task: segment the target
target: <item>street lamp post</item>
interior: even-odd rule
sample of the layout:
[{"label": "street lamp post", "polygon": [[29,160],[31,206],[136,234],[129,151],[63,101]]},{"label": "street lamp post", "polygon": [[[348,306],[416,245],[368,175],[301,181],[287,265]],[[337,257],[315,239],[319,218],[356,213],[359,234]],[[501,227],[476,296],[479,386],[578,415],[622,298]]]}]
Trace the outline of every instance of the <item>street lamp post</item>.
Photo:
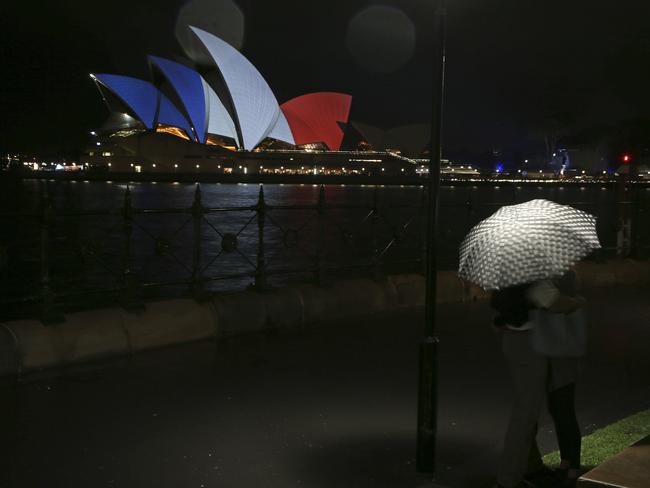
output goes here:
[{"label": "street lamp post", "polygon": [[419,349],[419,381],[416,468],[419,473],[433,473],[435,468],[435,442],[437,426],[437,352],[438,340],[436,336],[437,252],[437,238],[442,134],[445,64],[446,24],[446,0],[439,0],[435,14],[434,49],[433,95],[430,155],[428,185],[427,235],[425,309],[424,337]]}]

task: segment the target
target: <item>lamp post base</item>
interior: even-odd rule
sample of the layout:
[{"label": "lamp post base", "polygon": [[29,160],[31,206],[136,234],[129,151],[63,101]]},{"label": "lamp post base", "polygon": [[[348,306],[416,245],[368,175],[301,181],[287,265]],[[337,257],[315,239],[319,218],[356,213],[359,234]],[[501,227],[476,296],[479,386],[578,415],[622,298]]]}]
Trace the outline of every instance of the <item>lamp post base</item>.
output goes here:
[{"label": "lamp post base", "polygon": [[436,376],[438,339],[434,337],[426,337],[420,346],[419,379],[418,429],[417,436],[417,448],[416,469],[419,474],[433,473],[435,469],[435,436],[437,428],[437,400],[436,396],[437,386]]}]

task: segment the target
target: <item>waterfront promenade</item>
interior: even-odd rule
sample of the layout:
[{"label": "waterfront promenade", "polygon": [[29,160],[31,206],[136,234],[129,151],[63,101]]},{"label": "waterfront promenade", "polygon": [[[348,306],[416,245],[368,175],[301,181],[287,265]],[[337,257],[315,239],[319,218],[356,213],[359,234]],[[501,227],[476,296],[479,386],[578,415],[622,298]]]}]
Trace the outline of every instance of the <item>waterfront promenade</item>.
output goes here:
[{"label": "waterfront promenade", "polygon": [[[141,354],[127,359],[24,378],[18,385],[4,385],[0,390],[2,445],[0,487],[86,488],[91,487],[286,487],[345,488],[425,486],[414,475],[417,366],[417,347],[422,329],[422,310],[411,309],[280,333],[245,336],[217,343],[207,341]],[[438,440],[438,483],[452,487],[489,487],[509,410],[510,384],[485,302],[440,305],[440,414]],[[584,434],[650,406],[650,358],[647,352],[650,330],[649,289],[620,286],[596,289],[588,293],[591,328],[590,351],[578,393],[578,411]],[[540,427],[540,445],[544,451],[555,450],[549,418],[545,416]]]}]

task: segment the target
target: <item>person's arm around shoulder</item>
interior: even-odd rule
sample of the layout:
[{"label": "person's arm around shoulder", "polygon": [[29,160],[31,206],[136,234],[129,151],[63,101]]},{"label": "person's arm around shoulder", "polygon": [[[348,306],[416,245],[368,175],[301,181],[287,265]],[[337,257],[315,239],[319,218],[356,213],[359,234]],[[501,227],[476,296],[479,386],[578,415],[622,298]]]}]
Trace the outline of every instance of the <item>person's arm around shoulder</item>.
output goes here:
[{"label": "person's arm around shoulder", "polygon": [[556,301],[548,308],[550,312],[568,314],[582,308],[586,305],[586,299],[581,296],[572,297],[565,295],[560,295]]},{"label": "person's arm around shoulder", "polygon": [[539,308],[543,308],[555,313],[571,313],[585,305],[585,299],[579,296],[573,297],[561,294],[551,280],[542,280],[530,287],[527,293],[528,300],[534,305]]}]

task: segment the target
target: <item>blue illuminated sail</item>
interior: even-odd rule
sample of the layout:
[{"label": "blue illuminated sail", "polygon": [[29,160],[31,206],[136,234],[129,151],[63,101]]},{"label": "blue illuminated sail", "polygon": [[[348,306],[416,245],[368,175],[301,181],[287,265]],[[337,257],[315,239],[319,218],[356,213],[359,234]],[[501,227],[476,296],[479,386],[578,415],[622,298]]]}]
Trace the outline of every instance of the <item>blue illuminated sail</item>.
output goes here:
[{"label": "blue illuminated sail", "polygon": [[148,57],[160,70],[171,84],[174,90],[182,103],[195,131],[196,138],[202,143],[205,143],[207,128],[207,102],[205,96],[202,78],[197,72],[179,63],[154,56]]},{"label": "blue illuminated sail", "polygon": [[158,91],[152,83],[142,80],[125,76],[109,74],[99,74],[92,77],[104,86],[125,103],[148,129],[152,129],[154,125],[158,101]]}]

